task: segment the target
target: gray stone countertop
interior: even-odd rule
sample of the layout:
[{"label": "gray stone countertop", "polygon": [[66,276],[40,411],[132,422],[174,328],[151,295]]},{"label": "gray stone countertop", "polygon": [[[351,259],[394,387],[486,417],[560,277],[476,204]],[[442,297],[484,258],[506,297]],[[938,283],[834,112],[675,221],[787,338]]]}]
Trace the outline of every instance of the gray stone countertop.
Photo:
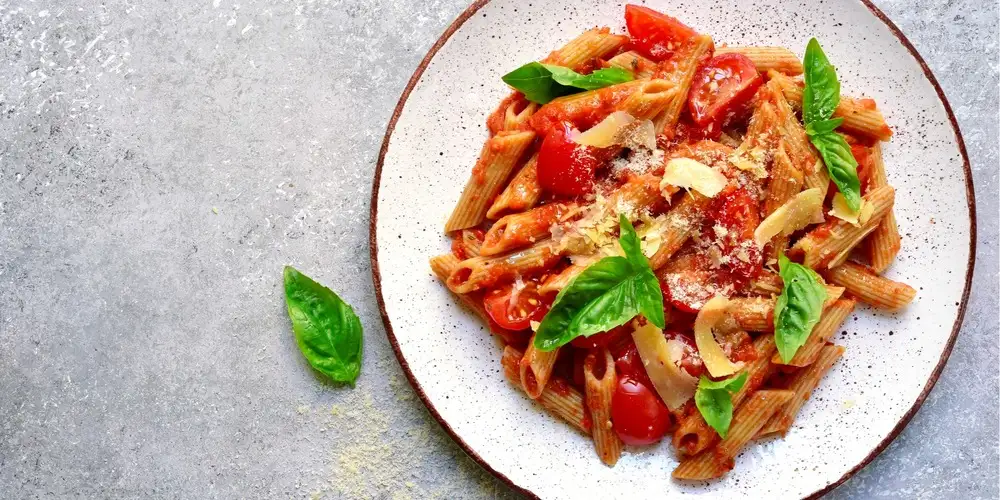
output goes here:
[{"label": "gray stone countertop", "polygon": [[[255,498],[322,496],[352,498],[517,497],[467,457],[435,422],[410,388],[387,342],[374,297],[368,252],[369,195],[377,152],[393,107],[419,60],[469,0],[405,1],[204,0],[199,2],[0,1],[0,498],[76,497]],[[997,498],[998,492],[997,262],[998,82],[997,3],[989,0],[922,1],[882,0],[877,3],[907,34],[941,81],[962,126],[974,172],[979,216],[978,258],[971,300],[962,332],[940,380],[912,422],[878,459],[830,496],[837,498]],[[338,291],[357,311],[366,329],[364,370],[354,390],[328,385],[312,373],[295,346],[283,302],[280,268],[289,262]]]}]

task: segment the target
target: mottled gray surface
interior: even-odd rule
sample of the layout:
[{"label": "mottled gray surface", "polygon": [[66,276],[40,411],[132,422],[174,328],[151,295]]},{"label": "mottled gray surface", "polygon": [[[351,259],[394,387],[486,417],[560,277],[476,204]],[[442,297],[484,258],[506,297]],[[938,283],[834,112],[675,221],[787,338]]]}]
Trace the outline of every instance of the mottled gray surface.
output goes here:
[{"label": "mottled gray surface", "polygon": [[[0,2],[0,497],[297,497],[318,494],[340,497],[511,497],[516,496],[467,458],[433,420],[409,387],[384,336],[370,280],[367,215],[374,163],[386,123],[410,73],[442,30],[466,5],[466,0],[357,2],[216,0],[194,3]],[[997,2],[985,0],[898,2],[877,2],[910,37],[939,78],[956,111],[969,149],[979,203],[978,263],[967,320],[939,383],[909,426],[880,458],[831,496],[847,498],[882,496],[932,498],[952,494],[973,498],[998,497],[997,255],[998,89]],[[309,371],[290,334],[280,286],[280,269],[288,262],[328,284],[354,305],[366,329],[364,373],[353,390],[328,385]]]}]

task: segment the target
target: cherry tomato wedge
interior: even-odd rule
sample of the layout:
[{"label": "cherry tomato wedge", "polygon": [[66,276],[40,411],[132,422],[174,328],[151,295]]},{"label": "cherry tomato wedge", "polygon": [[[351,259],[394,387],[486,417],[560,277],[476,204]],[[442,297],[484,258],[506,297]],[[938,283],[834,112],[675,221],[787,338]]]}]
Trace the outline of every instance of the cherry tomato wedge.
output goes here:
[{"label": "cherry tomato wedge", "polygon": [[707,238],[718,242],[722,257],[726,263],[720,267],[719,279],[732,284],[737,289],[742,289],[758,276],[762,268],[763,255],[759,247],[754,243],[753,234],[760,221],[760,215],[757,208],[759,203],[755,196],[746,189],[731,186],[715,197],[712,209],[712,216],[717,225],[707,229]]},{"label": "cherry tomato wedge", "polygon": [[644,366],[635,344],[630,339],[618,350],[612,352],[615,362],[616,373],[620,377],[627,377],[651,388],[653,387]]},{"label": "cherry tomato wedge", "polygon": [[670,424],[670,413],[655,392],[647,386],[627,377],[620,377],[614,394],[612,398],[611,416],[614,429],[619,437],[625,444],[641,446],[653,444],[661,440]]},{"label": "cherry tomato wedge", "polygon": [[706,258],[699,254],[686,254],[675,258],[668,266],[658,272],[664,300],[683,312],[690,313],[697,313],[701,308],[715,293],[708,288],[707,284],[714,283],[715,275],[710,269]]},{"label": "cherry tomato wedge", "polygon": [[515,293],[515,284],[509,284],[501,288],[489,291],[484,299],[484,304],[488,314],[501,328],[514,331],[528,329],[532,320],[541,321],[551,305],[551,300],[540,295],[535,284],[530,282]]},{"label": "cherry tomato wedge", "polygon": [[581,336],[574,338],[571,342],[572,346],[584,349],[588,349],[608,346],[616,342],[620,338],[625,335],[630,335],[631,329],[626,324],[607,331],[595,334],[588,337]]},{"label": "cherry tomato wedge", "polygon": [[655,61],[661,61],[668,58],[681,46],[698,33],[674,18],[643,6],[628,4],[625,10],[625,20],[631,39],[631,47]]},{"label": "cherry tomato wedge", "polygon": [[733,119],[744,116],[748,110],[748,103],[762,84],[763,80],[750,59],[740,54],[728,53],[713,57],[698,69],[694,76],[689,96],[689,110],[694,123],[711,133],[724,126]]},{"label": "cherry tomato wedge", "polygon": [[605,162],[605,153],[599,149],[578,144],[571,139],[570,135],[578,132],[569,123],[565,123],[560,127],[556,127],[547,133],[540,147],[537,160],[537,178],[540,186],[551,193],[570,197],[584,195],[593,191],[596,170]]},{"label": "cherry tomato wedge", "polygon": [[519,347],[526,346],[531,337],[532,333],[530,330],[522,330],[514,331],[503,328],[493,320],[490,318],[488,322],[491,333],[501,338],[504,342],[506,344]]}]

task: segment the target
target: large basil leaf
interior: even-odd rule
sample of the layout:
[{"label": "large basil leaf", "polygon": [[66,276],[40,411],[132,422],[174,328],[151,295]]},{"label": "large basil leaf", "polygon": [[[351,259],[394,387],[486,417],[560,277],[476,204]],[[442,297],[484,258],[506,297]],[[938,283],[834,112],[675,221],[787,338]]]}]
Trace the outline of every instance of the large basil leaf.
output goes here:
[{"label": "large basil leaf", "polygon": [[597,70],[587,75],[582,75],[568,68],[534,62],[522,66],[503,76],[502,80],[515,89],[523,93],[528,100],[541,104],[545,104],[558,97],[579,92],[585,90],[592,90],[633,80],[633,75],[629,72],[619,68],[606,68]]},{"label": "large basil leaf", "polygon": [[290,266],[285,266],[284,271],[285,298],[294,333],[300,350],[313,368],[338,382],[354,383],[360,373],[362,348],[362,326],[353,309],[330,290]]},{"label": "large basil leaf", "polygon": [[536,332],[534,344],[538,350],[549,351],[564,345],[579,336],[589,336],[624,324],[640,313],[651,323],[661,328],[665,326],[662,295],[658,281],[641,250],[639,240],[631,223],[622,214],[620,218],[621,236],[619,241],[627,257],[613,256],[602,259],[586,269],[559,292],[550,310],[543,319]]},{"label": "large basil leaf", "polygon": [[792,262],[782,254],[779,258],[779,272],[784,284],[782,293],[778,297],[774,310],[775,334],[775,343],[781,359],[786,363],[792,359],[797,351],[806,341],[815,325],[819,321],[827,295],[826,289],[817,273],[806,266]]},{"label": "large basil leaf", "polygon": [[856,212],[860,209],[861,201],[860,182],[857,171],[858,164],[851,151],[850,145],[846,141],[842,135],[832,131],[809,135],[811,141],[819,152],[826,166],[830,177],[843,195],[850,209]]},{"label": "large basil leaf", "polygon": [[713,428],[724,439],[728,432],[733,414],[732,394],[742,389],[748,377],[746,371],[738,375],[718,381],[713,381],[705,376],[701,376],[694,398],[696,406],[707,424]]},{"label": "large basil leaf", "polygon": [[803,120],[806,124],[830,118],[839,104],[840,98],[840,86],[835,69],[826,56],[816,39],[812,38],[808,43],[803,61],[805,85],[802,107],[803,111]]}]

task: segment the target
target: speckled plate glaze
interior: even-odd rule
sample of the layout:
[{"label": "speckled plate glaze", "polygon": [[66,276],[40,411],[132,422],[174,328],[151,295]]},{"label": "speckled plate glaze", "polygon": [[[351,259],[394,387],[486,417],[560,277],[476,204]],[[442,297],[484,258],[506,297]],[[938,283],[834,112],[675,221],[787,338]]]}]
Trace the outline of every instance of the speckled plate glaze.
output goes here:
[{"label": "speckled plate glaze", "polygon": [[936,81],[904,36],[872,5],[855,0],[789,2],[781,0],[652,1],[648,4],[714,36],[717,43],[786,46],[800,54],[810,37],[816,36],[837,66],[845,93],[874,97],[897,134],[885,149],[890,181],[897,188],[896,213],[904,237],[902,253],[887,275],[918,288],[918,298],[905,312],[891,316],[860,308],[834,339],[849,349],[808,401],[786,439],[753,444],[738,457],[735,469],[721,481],[685,485],[669,479],[676,460],[668,443],[625,455],[614,469],[601,465],[589,440],[541,410],[504,380],[499,365],[500,349],[477,319],[460,305],[429,271],[427,258],[449,250],[442,229],[486,138],[485,118],[508,92],[499,76],[523,63],[541,58],[590,26],[606,25],[623,32],[623,3],[589,0],[537,1],[492,0],[476,2],[451,25],[417,69],[398,104],[385,137],[374,182],[371,218],[371,251],[375,284],[388,336],[409,379],[434,416],[475,461],[523,493],[545,498],[588,498],[598,490],[606,496],[631,499],[691,495],[732,498],[818,496],[838,485],[874,458],[902,429],[931,389],[950,352],[963,315],[972,272],[975,219],[969,162],[953,115]]}]

